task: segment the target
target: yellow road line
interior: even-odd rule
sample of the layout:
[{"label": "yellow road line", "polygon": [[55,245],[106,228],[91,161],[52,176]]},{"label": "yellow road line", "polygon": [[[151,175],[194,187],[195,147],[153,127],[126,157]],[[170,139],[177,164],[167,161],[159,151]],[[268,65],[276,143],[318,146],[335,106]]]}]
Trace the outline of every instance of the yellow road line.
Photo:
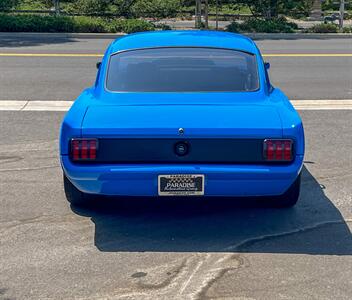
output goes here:
[{"label": "yellow road line", "polygon": [[352,57],[352,53],[335,54],[331,54],[323,53],[321,54],[263,54],[264,57]]},{"label": "yellow road line", "polygon": [[[103,57],[103,54],[98,54],[76,53],[0,53],[0,57]],[[305,54],[292,53],[288,53],[286,54],[263,54],[264,57],[352,57],[352,53],[328,54],[330,53],[312,54],[309,53]]]}]

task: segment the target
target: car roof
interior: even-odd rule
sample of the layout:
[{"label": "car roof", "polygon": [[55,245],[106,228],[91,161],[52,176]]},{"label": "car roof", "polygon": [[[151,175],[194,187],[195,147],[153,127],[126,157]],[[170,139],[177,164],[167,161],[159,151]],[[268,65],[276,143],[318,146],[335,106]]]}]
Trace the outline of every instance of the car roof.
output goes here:
[{"label": "car roof", "polygon": [[127,35],[114,41],[108,50],[109,54],[115,53],[121,51],[136,49],[162,47],[206,47],[225,48],[243,51],[255,54],[258,54],[258,49],[253,41],[249,38],[242,35],[227,32],[209,31],[201,31],[191,30],[189,31],[162,31],[146,32]]}]

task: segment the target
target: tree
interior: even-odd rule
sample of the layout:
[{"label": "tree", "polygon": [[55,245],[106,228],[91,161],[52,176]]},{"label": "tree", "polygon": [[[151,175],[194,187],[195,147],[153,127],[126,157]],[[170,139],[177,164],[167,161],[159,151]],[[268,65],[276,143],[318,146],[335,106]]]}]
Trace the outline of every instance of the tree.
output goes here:
[{"label": "tree", "polygon": [[106,11],[110,1],[108,0],[76,0],[74,3],[74,8],[78,11],[82,13],[93,15],[96,14],[102,14]]},{"label": "tree", "polygon": [[278,17],[279,14],[289,14],[290,11],[294,9],[296,10],[307,11],[312,5],[313,0],[235,0],[231,2],[248,6],[254,15],[263,17],[267,19]]},{"label": "tree", "polygon": [[134,3],[129,9],[130,13],[135,17],[148,17],[156,19],[160,18],[175,17],[180,10],[181,10],[181,6],[179,0],[150,0],[144,1],[139,0]]},{"label": "tree", "polygon": [[17,5],[19,1],[17,0],[0,0],[0,11],[6,11],[12,9]]}]

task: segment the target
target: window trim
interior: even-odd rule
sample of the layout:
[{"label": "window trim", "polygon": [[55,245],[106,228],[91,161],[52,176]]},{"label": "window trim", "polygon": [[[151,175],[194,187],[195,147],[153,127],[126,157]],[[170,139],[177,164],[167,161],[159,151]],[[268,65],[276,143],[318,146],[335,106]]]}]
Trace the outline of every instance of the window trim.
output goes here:
[{"label": "window trim", "polygon": [[[252,52],[241,49],[221,47],[204,46],[158,46],[154,47],[147,47],[126,49],[117,51],[110,54],[108,60],[107,65],[104,76],[104,89],[106,92],[120,94],[131,93],[131,94],[135,93],[156,94],[166,94],[185,93],[189,94],[202,93],[255,93],[261,91],[262,88],[261,83],[261,77],[260,75],[257,54]],[[128,52],[144,50],[165,49],[181,49],[185,48],[190,49],[206,49],[221,50],[225,50],[245,53],[253,56],[255,60],[256,70],[258,78],[258,87],[256,90],[248,91],[184,91],[165,92],[152,91],[154,92],[146,91],[142,92],[138,91],[116,91],[108,89],[107,84],[109,71],[111,64],[111,59],[113,56]]]}]

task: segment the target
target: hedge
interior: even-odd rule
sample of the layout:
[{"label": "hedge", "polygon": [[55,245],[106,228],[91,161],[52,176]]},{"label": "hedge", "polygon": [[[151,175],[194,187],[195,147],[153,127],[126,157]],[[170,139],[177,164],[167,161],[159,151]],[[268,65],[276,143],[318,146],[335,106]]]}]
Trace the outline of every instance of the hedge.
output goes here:
[{"label": "hedge", "polygon": [[298,26],[294,23],[288,22],[285,18],[282,17],[268,20],[253,18],[247,20],[242,23],[233,22],[227,27],[227,31],[234,32],[248,32],[257,33],[255,32],[262,33],[291,33],[298,29]]},{"label": "hedge", "polygon": [[320,23],[322,24],[317,24],[307,30],[307,32],[316,33],[337,33],[339,32],[339,28],[336,24],[330,23]]},{"label": "hedge", "polygon": [[156,26],[152,23],[144,20],[136,19],[109,19],[94,17],[88,17],[78,16],[76,17],[60,16],[28,15],[0,14],[0,31],[5,32],[67,32],[90,33],[112,33],[121,32],[130,33],[144,31],[152,31],[156,29]]}]

